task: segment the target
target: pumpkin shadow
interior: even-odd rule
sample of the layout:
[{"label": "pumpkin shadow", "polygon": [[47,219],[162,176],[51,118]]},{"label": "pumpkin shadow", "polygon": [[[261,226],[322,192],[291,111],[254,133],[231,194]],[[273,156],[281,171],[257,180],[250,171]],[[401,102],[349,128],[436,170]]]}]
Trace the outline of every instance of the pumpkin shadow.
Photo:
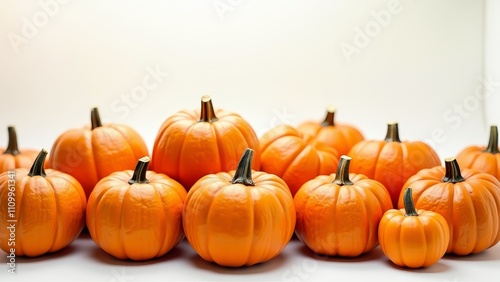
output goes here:
[{"label": "pumpkin shadow", "polygon": [[489,249],[483,251],[479,253],[466,255],[446,254],[443,258],[444,260],[461,261],[500,261],[500,247],[496,247],[495,250]]},{"label": "pumpkin shadow", "polygon": [[164,255],[160,257],[147,260],[140,261],[136,261],[129,259],[120,259],[113,256],[107,253],[99,247],[96,244],[90,252],[90,258],[92,259],[108,265],[123,266],[141,266],[155,264],[177,259],[183,255],[183,250],[177,246],[176,246]]},{"label": "pumpkin shadow", "polygon": [[379,259],[384,256],[380,248],[378,247],[364,254],[362,254],[356,257],[351,257],[331,256],[318,254],[314,252],[305,245],[299,246],[299,252],[304,255],[310,258],[323,261],[334,262],[346,263],[371,261]]},{"label": "pumpkin shadow", "polygon": [[214,262],[210,262],[203,259],[198,254],[194,253],[188,260],[199,269],[217,273],[222,274],[241,275],[245,275],[262,273],[271,272],[279,268],[286,263],[286,256],[281,253],[279,255],[268,261],[256,264],[251,266],[229,267],[222,266]]},{"label": "pumpkin shadow", "polygon": [[383,262],[391,268],[397,270],[406,272],[419,273],[430,273],[428,274],[443,273],[448,271],[452,268],[441,260],[430,266],[425,268],[410,268],[398,266],[388,259],[387,259]]},{"label": "pumpkin shadow", "polygon": [[[24,264],[35,263],[40,261],[53,260],[65,257],[66,256],[70,255],[78,251],[78,248],[71,244],[58,251],[50,253],[48,253],[38,256],[34,257],[24,256],[17,256],[15,257],[16,263]],[[8,263],[7,253],[4,252],[5,255],[1,255],[0,258],[0,263]]]}]

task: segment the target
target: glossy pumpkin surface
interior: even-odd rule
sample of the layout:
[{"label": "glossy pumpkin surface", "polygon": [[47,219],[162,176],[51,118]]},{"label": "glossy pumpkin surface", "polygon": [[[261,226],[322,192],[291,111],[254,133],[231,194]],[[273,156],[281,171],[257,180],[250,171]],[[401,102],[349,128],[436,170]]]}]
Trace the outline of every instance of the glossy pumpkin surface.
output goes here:
[{"label": "glossy pumpkin surface", "polygon": [[100,180],[89,197],[87,211],[87,226],[90,234],[95,243],[107,253],[119,259],[146,260],[163,256],[180,242],[184,237],[182,226],[182,209],[187,193],[182,185],[164,174],[148,171],[149,157],[139,159],[135,170],[117,171]]},{"label": "glossy pumpkin surface", "polygon": [[327,145],[332,147],[337,151],[339,155],[346,155],[353,146],[359,142],[365,139],[361,131],[356,127],[352,125],[344,123],[339,123],[335,122],[335,107],[327,107],[327,114],[325,118],[322,122],[308,121],[302,123],[297,126],[297,130],[302,133],[314,136],[319,141]]},{"label": "glossy pumpkin surface", "polygon": [[248,122],[236,113],[220,109],[213,109],[211,96],[203,96],[201,100],[201,109],[191,111],[183,110],[169,117],[162,125],[155,139],[152,155],[152,163],[154,170],[168,175],[178,181],[188,190],[199,179],[205,175],[234,169],[246,148],[254,149],[255,155],[252,168],[258,170],[260,166],[260,153],[258,139],[253,129]]},{"label": "glossy pumpkin surface", "polygon": [[[0,174],[0,246],[3,251],[10,253],[10,249],[14,247],[16,256],[24,256],[35,257],[58,251],[68,246],[79,236],[85,225],[86,196],[82,187],[75,178],[68,174],[51,169],[44,169],[44,161],[48,152],[42,149],[32,165],[31,169],[20,168]],[[15,242],[10,241],[10,228],[13,224],[15,228]]]},{"label": "glossy pumpkin surface", "polygon": [[75,177],[82,185],[88,198],[92,190],[99,180],[113,172],[118,171],[125,170],[135,166],[138,158],[149,155],[147,147],[141,136],[133,129],[127,125],[119,124],[102,124],[100,118],[97,108],[93,108],[91,112],[91,126],[77,129],[71,129],[66,131],[59,136],[54,143],[48,161],[48,167],[67,173]]},{"label": "glossy pumpkin surface", "polygon": [[403,185],[408,178],[424,168],[429,168],[440,165],[441,162],[436,152],[427,144],[421,141],[401,141],[399,137],[398,123],[389,123],[387,129],[387,133],[384,140],[365,140],[358,143],[350,150],[349,155],[353,160],[351,166],[351,171],[355,173],[360,173],[365,175],[370,178],[381,182],[389,192],[391,196],[393,207],[397,207],[400,194],[403,189]]},{"label": "glossy pumpkin surface", "polygon": [[20,149],[18,145],[18,140],[16,131],[14,126],[8,126],[8,144],[6,148],[0,150],[0,173],[17,168],[24,168],[28,169],[31,167],[39,152],[38,150],[30,149]]},{"label": "glossy pumpkin surface", "polygon": [[456,159],[461,168],[472,168],[481,170],[494,176],[500,180],[500,152],[498,144],[498,127],[494,125],[490,127],[490,134],[489,141],[487,146],[469,146],[460,151],[456,158]]},{"label": "glossy pumpkin surface", "polygon": [[183,225],[187,240],[200,257],[207,261],[230,267],[247,266],[268,261],[279,255],[292,237],[296,220],[293,199],[285,182],[275,175],[251,169],[253,151],[247,148],[236,170],[207,175],[198,180],[189,191],[187,197],[183,212]]},{"label": "glossy pumpkin surface", "polygon": [[260,139],[261,157],[261,170],[270,173],[275,174],[285,180],[293,196],[304,183],[319,175],[326,175],[335,172],[338,162],[339,157],[337,151],[331,147],[323,143],[318,141],[311,135],[304,135],[292,126],[283,124],[279,125],[265,133]]},{"label": "glossy pumpkin surface", "polygon": [[415,268],[428,267],[434,264],[438,261],[445,255],[450,239],[450,231],[446,219],[438,213],[432,211],[422,210],[416,210],[414,206],[411,188],[405,188],[403,197],[404,209],[391,209],[385,212],[380,222],[379,227],[378,236],[381,248],[385,255],[395,264],[402,267]]},{"label": "glossy pumpkin surface", "polygon": [[355,257],[367,252],[378,246],[378,224],[384,212],[392,208],[390,195],[380,182],[368,178],[361,174],[349,173],[349,165],[352,158],[342,155],[336,173],[328,175],[320,175],[305,183],[298,191],[294,198],[297,216],[296,235],[304,244],[317,254],[334,256]]},{"label": "glossy pumpkin surface", "polygon": [[[422,170],[408,179],[404,186],[413,188],[413,200],[417,209],[422,209],[436,212],[440,214],[446,219],[450,229],[450,240],[446,253],[453,253],[457,255],[465,255],[481,252],[497,244],[500,239],[500,182],[493,176],[476,169],[460,169],[458,163],[455,158],[446,158],[444,167],[440,166]],[[403,193],[399,201],[399,207],[403,208]]]}]

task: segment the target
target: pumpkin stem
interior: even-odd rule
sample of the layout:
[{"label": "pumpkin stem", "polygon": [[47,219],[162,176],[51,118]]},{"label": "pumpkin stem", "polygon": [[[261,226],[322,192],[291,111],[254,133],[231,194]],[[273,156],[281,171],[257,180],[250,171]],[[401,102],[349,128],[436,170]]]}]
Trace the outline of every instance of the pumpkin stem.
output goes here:
[{"label": "pumpkin stem", "polygon": [[201,99],[201,113],[200,117],[199,122],[213,122],[218,120],[218,119],[215,114],[212,102],[211,97],[207,95],[203,95]]},{"label": "pumpkin stem", "polygon": [[482,152],[486,152],[494,154],[500,153],[500,151],[498,147],[498,129],[496,125],[492,125],[490,128],[490,131],[489,142],[486,149]]},{"label": "pumpkin stem", "polygon": [[331,126],[335,126],[334,121],[335,107],[333,106],[329,106],[327,109],[327,114],[324,120],[321,124],[324,127]]},{"label": "pumpkin stem", "polygon": [[139,159],[134,171],[132,178],[128,181],[129,184],[140,183],[138,184],[145,183],[149,183],[149,181],[146,177],[146,174],[150,159],[148,156],[146,156]]},{"label": "pumpkin stem", "polygon": [[386,137],[385,137],[384,141],[389,142],[401,142],[400,138],[399,137],[398,123],[394,122],[393,122],[388,123],[388,124]]},{"label": "pumpkin stem", "polygon": [[4,154],[10,154],[15,156],[19,154],[20,154],[20,152],[18,148],[18,144],[16,131],[14,126],[8,126],[8,145],[6,149],[3,153]]},{"label": "pumpkin stem", "polygon": [[42,149],[37,156],[28,174],[28,176],[32,177],[33,176],[40,176],[45,177],[46,175],[44,168],[44,165],[45,159],[48,153],[45,149]]},{"label": "pumpkin stem", "polygon": [[404,206],[405,212],[405,216],[418,216],[418,214],[415,207],[412,195],[412,188],[406,188],[404,192],[403,199]]},{"label": "pumpkin stem", "polygon": [[99,113],[97,107],[95,107],[91,109],[91,128],[92,130],[98,127],[101,127],[102,125]]},{"label": "pumpkin stem", "polygon": [[462,177],[459,165],[455,158],[451,157],[445,159],[445,175],[442,179],[443,182],[456,183],[465,181],[465,178]]},{"label": "pumpkin stem", "polygon": [[246,186],[254,186],[255,184],[253,180],[252,179],[252,170],[251,168],[253,155],[254,151],[252,149],[248,148],[247,148],[244,153],[239,162],[233,178],[231,181],[232,184],[243,184]]},{"label": "pumpkin stem", "polygon": [[344,155],[342,155],[339,162],[336,173],[335,178],[332,183],[336,184],[340,186],[347,185],[351,185],[355,184],[349,179],[349,170],[350,162],[352,158],[348,156]]}]

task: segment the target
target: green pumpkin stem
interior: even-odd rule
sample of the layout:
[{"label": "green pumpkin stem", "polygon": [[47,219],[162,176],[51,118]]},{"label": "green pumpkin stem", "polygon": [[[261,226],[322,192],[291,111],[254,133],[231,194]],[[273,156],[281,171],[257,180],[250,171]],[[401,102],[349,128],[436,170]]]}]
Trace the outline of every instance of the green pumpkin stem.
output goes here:
[{"label": "green pumpkin stem", "polygon": [[251,149],[247,148],[244,153],[239,162],[233,178],[231,181],[232,184],[242,184],[246,186],[254,186],[255,184],[253,180],[252,179],[252,160],[254,151]]},{"label": "green pumpkin stem", "polygon": [[412,195],[412,188],[406,188],[403,195],[403,200],[405,212],[405,216],[418,216],[418,214],[415,207]]},{"label": "green pumpkin stem", "polygon": [[146,177],[146,174],[150,159],[148,156],[146,156],[139,159],[134,171],[132,178],[128,181],[129,184],[133,184],[138,183],[138,184],[149,183],[149,181]]},{"label": "green pumpkin stem", "polygon": [[327,114],[324,120],[321,124],[324,127],[330,126],[334,126],[335,125],[334,123],[335,107],[333,106],[329,106],[327,109]]},{"label": "green pumpkin stem", "polygon": [[355,184],[349,179],[349,170],[350,162],[352,158],[348,156],[344,155],[340,158],[336,173],[335,178],[332,183],[336,184],[340,186],[347,185],[351,185]]},{"label": "green pumpkin stem", "polygon": [[91,109],[91,128],[92,130],[98,127],[101,127],[102,125],[99,113],[97,107],[95,107]]},{"label": "green pumpkin stem", "polygon": [[400,138],[399,137],[398,123],[394,122],[393,122],[388,123],[388,124],[386,137],[385,137],[384,141],[389,142],[401,142]]},{"label": "green pumpkin stem", "polygon": [[15,156],[19,154],[20,154],[19,148],[18,147],[17,134],[14,126],[8,126],[8,145],[6,149],[3,153],[4,154],[10,154]]},{"label": "green pumpkin stem", "polygon": [[28,176],[32,177],[35,176],[39,176],[46,177],[46,174],[44,169],[44,165],[45,159],[48,153],[45,149],[42,149],[39,153],[34,161],[32,166],[28,174]]},{"label": "green pumpkin stem", "polygon": [[207,95],[204,95],[201,99],[201,112],[199,122],[213,122],[218,120],[218,119],[215,114],[212,102],[211,97]]},{"label": "green pumpkin stem", "polygon": [[486,152],[494,154],[500,153],[500,151],[498,147],[498,129],[496,125],[492,125],[490,128],[490,131],[489,142],[486,149],[482,152]]},{"label": "green pumpkin stem", "polygon": [[454,183],[461,182],[465,181],[465,178],[462,177],[459,165],[455,158],[451,157],[445,159],[445,176],[442,178],[442,182]]}]

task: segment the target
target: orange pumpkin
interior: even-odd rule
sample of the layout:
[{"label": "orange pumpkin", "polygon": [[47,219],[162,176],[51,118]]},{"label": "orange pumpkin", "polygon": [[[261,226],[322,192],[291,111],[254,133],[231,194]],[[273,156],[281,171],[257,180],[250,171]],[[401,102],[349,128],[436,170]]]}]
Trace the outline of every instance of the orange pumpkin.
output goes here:
[{"label": "orange pumpkin", "polygon": [[404,209],[392,209],[385,212],[379,224],[378,235],[380,246],[384,254],[395,264],[402,267],[417,268],[428,267],[434,264],[442,258],[445,254],[449,243],[450,235],[450,230],[445,218],[438,213],[432,211],[422,210],[416,210],[413,202],[412,193],[412,188],[408,188],[404,190],[403,199]]},{"label": "orange pumpkin", "polygon": [[492,125],[490,128],[490,132],[489,141],[487,146],[469,146],[464,149],[457,155],[456,159],[461,168],[473,168],[481,170],[490,174],[494,176],[500,180],[500,152],[498,144],[498,129],[496,125]]},{"label": "orange pumpkin", "polygon": [[364,139],[364,137],[360,130],[353,125],[337,123],[334,121],[335,107],[331,106],[327,108],[327,114],[323,122],[319,123],[314,121],[307,121],[302,123],[297,126],[298,131],[304,134],[315,136],[316,139],[321,142],[336,149],[339,155],[346,155],[353,146]]},{"label": "orange pumpkin", "polygon": [[290,125],[282,124],[268,131],[260,138],[261,160],[261,170],[270,173],[275,174],[285,180],[293,196],[304,183],[319,175],[323,175],[333,173],[338,165],[338,154],[336,150],[318,141],[312,135],[304,135]]},{"label": "orange pumpkin", "polygon": [[[417,209],[429,210],[439,213],[446,219],[450,229],[450,238],[448,247],[446,252],[458,255],[466,255],[483,251],[495,245],[500,239],[500,182],[494,176],[476,169],[460,169],[458,163],[455,158],[445,158],[445,167],[439,166],[422,170],[407,180],[403,187],[413,187],[413,200]],[[400,208],[404,207],[403,199],[404,195],[402,193],[398,203]]]},{"label": "orange pumpkin", "polygon": [[59,136],[53,144],[51,153],[48,160],[48,167],[70,174],[76,178],[82,185],[88,198],[92,190],[99,180],[113,172],[118,171],[125,170],[135,165],[138,158],[148,155],[148,149],[142,137],[133,129],[127,125],[117,124],[102,124],[100,118],[97,108],[93,108],[91,112],[91,126],[78,129],[71,129],[66,131]]},{"label": "orange pumpkin", "polygon": [[14,253],[18,256],[25,256],[34,257],[60,250],[71,244],[79,236],[85,225],[85,218],[86,198],[83,188],[76,179],[68,174],[51,169],[44,170],[44,161],[48,152],[42,149],[32,165],[31,169],[20,168],[0,174],[0,248],[7,253]]},{"label": "orange pumpkin", "polygon": [[441,164],[440,160],[436,152],[427,144],[421,141],[401,141],[399,137],[398,123],[389,123],[386,136],[384,140],[365,140],[358,143],[350,150],[349,155],[353,160],[351,166],[351,172],[364,174],[370,178],[381,182],[390,193],[394,209],[398,204],[398,199],[403,188],[403,185],[408,178],[422,169],[437,166]]},{"label": "orange pumpkin", "polygon": [[246,148],[252,148],[255,152],[255,159],[253,163],[253,169],[260,169],[260,158],[258,138],[249,123],[238,114],[220,109],[214,110],[210,96],[202,96],[201,101],[201,110],[188,111],[184,110],[178,112],[167,119],[162,125],[156,137],[152,154],[152,164],[155,171],[164,173],[178,181],[188,190],[200,178],[205,175],[222,171],[227,171],[235,167]]},{"label": "orange pumpkin", "polygon": [[294,198],[297,216],[296,235],[309,248],[316,253],[323,255],[351,257],[356,257],[373,249],[378,246],[378,225],[383,213],[392,208],[390,196],[384,186],[379,182],[368,178],[364,175],[360,174],[349,173],[350,157],[343,155],[340,160],[336,173],[328,175],[321,175],[307,182],[299,189]]},{"label": "orange pumpkin", "polygon": [[26,149],[20,150],[18,146],[18,141],[16,131],[14,126],[8,126],[8,145],[7,147],[0,156],[0,173],[18,168],[25,168],[29,169],[31,167],[39,152],[39,151],[31,149]]},{"label": "orange pumpkin", "polygon": [[260,171],[251,171],[253,150],[247,149],[241,159],[236,171],[222,172],[207,175],[198,180],[189,191],[183,210],[183,226],[187,240],[200,257],[207,261],[230,267],[247,266],[265,262],[279,255],[292,237],[295,225],[295,210],[292,196],[285,182],[277,176]]},{"label": "orange pumpkin", "polygon": [[150,159],[146,157],[140,158],[134,171],[130,170],[117,171],[100,180],[89,197],[87,209],[87,227],[94,242],[107,253],[119,259],[146,260],[163,256],[180,242],[184,237],[182,226],[182,209],[187,193],[180,183],[163,174],[147,170]]}]

